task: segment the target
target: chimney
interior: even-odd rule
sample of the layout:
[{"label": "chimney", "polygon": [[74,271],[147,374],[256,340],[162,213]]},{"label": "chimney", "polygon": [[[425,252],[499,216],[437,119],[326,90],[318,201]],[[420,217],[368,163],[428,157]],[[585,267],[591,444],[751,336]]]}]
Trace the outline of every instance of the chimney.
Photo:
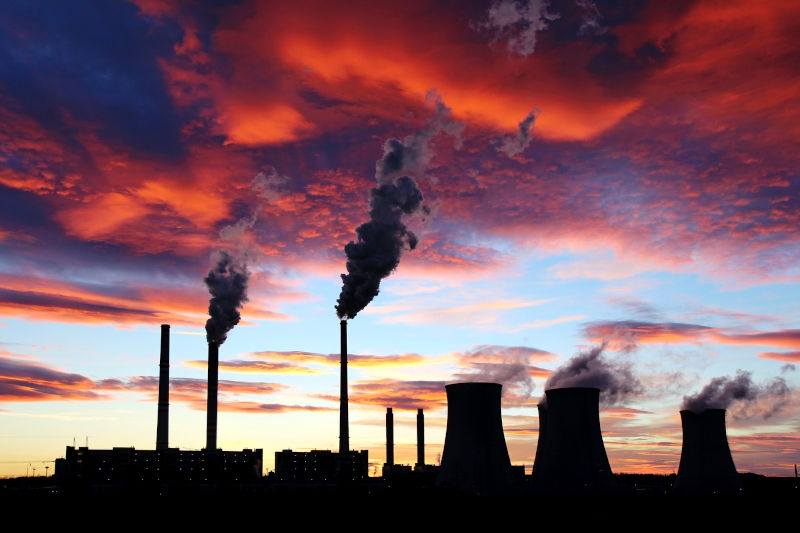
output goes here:
[{"label": "chimney", "polygon": [[340,327],[341,356],[340,365],[340,432],[339,453],[342,454],[349,452],[349,426],[348,403],[347,361],[347,320],[340,320]]},{"label": "chimney", "polygon": [[533,487],[539,491],[561,493],[574,493],[597,492],[614,488],[615,484],[604,446],[599,420],[599,388],[574,387],[545,390],[545,398],[539,407],[540,418],[539,436],[533,472]]},{"label": "chimney", "polygon": [[394,447],[393,424],[393,415],[392,408],[387,408],[386,417],[386,464],[384,468],[384,475],[389,472],[390,472],[394,463]]},{"label": "chimney", "polygon": [[699,414],[689,410],[680,411],[683,433],[683,442],[679,468],[675,484],[675,491],[696,494],[721,493],[730,493],[740,491],[742,486],[732,458],[726,434],[725,417],[726,411],[722,409],[707,409]]},{"label": "chimney", "polygon": [[156,450],[166,450],[168,447],[168,426],[169,404],[169,340],[170,326],[164,323],[161,327],[161,339],[160,352],[159,375],[158,409],[157,422],[157,429]]},{"label": "chimney", "polygon": [[219,345],[213,342],[208,342],[208,380],[207,413],[207,434],[206,451],[217,451],[217,406],[218,384],[218,358]]},{"label": "chimney", "polygon": [[424,418],[423,409],[419,408],[417,412],[417,464],[415,470],[419,471],[423,471],[425,466],[425,452],[424,429]]},{"label": "chimney", "polygon": [[446,385],[448,413],[445,443],[437,481],[437,485],[473,494],[498,494],[506,492],[510,487],[512,478],[510,461],[503,432],[501,413],[501,384],[472,382]]}]

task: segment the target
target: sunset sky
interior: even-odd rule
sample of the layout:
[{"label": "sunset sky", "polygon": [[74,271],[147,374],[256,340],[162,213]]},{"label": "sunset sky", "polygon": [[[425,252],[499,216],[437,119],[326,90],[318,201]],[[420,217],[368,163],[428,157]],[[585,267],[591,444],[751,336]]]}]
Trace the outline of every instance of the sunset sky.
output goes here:
[{"label": "sunset sky", "polygon": [[[738,470],[789,476],[800,459],[800,38],[800,7],[796,0],[646,1],[550,0],[418,1],[203,1],[153,0],[82,2],[9,0],[0,5],[0,476],[38,474],[69,446],[155,448],[159,324],[171,324],[170,445],[190,450],[204,447],[208,299],[204,278],[223,249],[249,272],[248,300],[220,352],[219,445],[226,449],[262,448],[268,471],[278,450],[337,449],[339,320],[334,309],[346,271],[344,247],[370,217],[370,189],[409,175],[422,192],[425,207],[401,219],[417,238],[370,304],[349,321],[351,447],[368,450],[372,467],[384,463],[384,409],[394,407],[396,462],[415,462],[415,411],[425,408],[428,464],[438,462],[446,424],[445,384],[469,379],[504,383],[503,421],[512,464],[532,466],[538,436],[537,404],[548,376],[575,355],[603,346],[601,357],[629,381],[624,391],[601,402],[601,427],[614,472],[676,472],[681,449],[680,404],[715,378],[750,372],[752,395],[728,407],[728,437]],[[382,179],[380,164],[393,139],[407,150],[402,173]]]}]

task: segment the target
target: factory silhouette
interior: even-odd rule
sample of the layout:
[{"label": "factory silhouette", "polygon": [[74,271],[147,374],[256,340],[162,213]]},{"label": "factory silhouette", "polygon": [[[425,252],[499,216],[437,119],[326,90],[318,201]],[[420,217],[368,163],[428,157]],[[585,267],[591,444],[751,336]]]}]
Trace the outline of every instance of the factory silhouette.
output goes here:
[{"label": "factory silhouette", "polygon": [[[414,467],[394,463],[394,414],[391,407],[386,411],[386,457],[381,478],[368,477],[368,451],[350,448],[347,383],[347,321],[341,319],[340,403],[339,450],[285,451],[275,452],[275,472],[263,477],[263,449],[228,451],[217,448],[217,408],[219,344],[208,342],[208,382],[206,447],[202,450],[182,450],[169,447],[169,325],[161,325],[158,404],[155,450],[116,447],[108,451],[68,445],[65,457],[56,460],[54,479],[62,491],[147,491],[164,493],[273,490],[280,487],[297,491],[346,490],[363,487],[371,491],[384,491],[396,488],[429,490],[452,494],[497,496],[525,494],[552,495],[614,495],[633,490],[625,475],[614,476],[604,446],[599,416],[600,389],[588,387],[549,388],[539,403],[539,434],[532,475],[526,477],[523,466],[511,466],[501,419],[501,383],[464,382],[446,385],[447,407],[446,435],[440,465],[425,464],[424,410],[417,410],[417,460]],[[677,477],[651,476],[649,488],[655,492],[697,495],[741,493],[743,486],[735,467],[727,441],[724,409],[707,409],[700,413],[682,409],[683,445]],[[639,488],[647,486],[644,473],[636,480]]]}]

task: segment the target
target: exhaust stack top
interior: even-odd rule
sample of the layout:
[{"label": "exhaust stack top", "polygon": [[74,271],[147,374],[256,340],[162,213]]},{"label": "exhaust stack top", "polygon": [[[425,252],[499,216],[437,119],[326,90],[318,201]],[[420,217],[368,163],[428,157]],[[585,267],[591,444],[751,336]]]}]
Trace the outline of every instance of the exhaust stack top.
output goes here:
[{"label": "exhaust stack top", "polygon": [[169,404],[169,340],[170,326],[164,323],[161,327],[160,359],[159,368],[159,383],[158,404],[157,429],[156,450],[166,450],[168,447],[168,426]]}]

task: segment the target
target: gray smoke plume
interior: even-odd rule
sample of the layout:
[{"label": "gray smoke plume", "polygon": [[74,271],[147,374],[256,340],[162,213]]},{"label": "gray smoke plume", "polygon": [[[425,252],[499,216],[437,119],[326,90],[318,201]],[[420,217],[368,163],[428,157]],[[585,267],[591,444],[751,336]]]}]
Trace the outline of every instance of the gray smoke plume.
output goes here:
[{"label": "gray smoke plume", "polygon": [[713,378],[701,391],[694,395],[684,397],[681,407],[682,410],[689,410],[699,414],[708,409],[728,409],[733,408],[732,413],[735,418],[748,418],[754,416],[760,416],[767,419],[778,412],[787,405],[790,399],[791,391],[783,378],[777,377],[770,381],[759,384],[753,383],[750,371],[737,370],[736,375],[732,377],[725,376]]},{"label": "gray smoke plume", "polygon": [[550,375],[545,385],[545,390],[556,388],[577,387],[591,387],[600,389],[600,397],[603,402],[609,405],[616,404],[628,398],[642,393],[642,385],[633,374],[630,363],[622,361],[610,361],[602,355],[606,345],[605,343],[580,353],[569,360]]},{"label": "gray smoke plume", "polygon": [[559,18],[559,15],[548,11],[549,4],[547,0],[495,0],[490,7],[487,14],[487,20],[483,23],[482,27],[493,32],[492,43],[502,39],[507,39],[507,49],[509,53],[527,56],[535,51],[537,33],[548,28],[550,22]]},{"label": "gray smoke plume", "polygon": [[419,239],[403,224],[403,216],[421,212],[427,214],[431,211],[423,204],[423,196],[415,181],[407,174],[422,176],[433,156],[429,143],[434,136],[444,132],[454,136],[459,144],[463,124],[450,118],[450,109],[446,107],[435,92],[430,92],[427,98],[435,104],[435,114],[428,122],[425,128],[400,140],[392,138],[384,142],[384,156],[376,164],[376,178],[378,185],[370,191],[370,220],[356,228],[358,241],[348,243],[344,248],[347,259],[346,266],[348,273],[342,275],[343,286],[335,308],[339,318],[353,318],[379,293],[380,280],[391,274],[398,265],[404,249],[413,250]]},{"label": "gray smoke plume", "polygon": [[207,342],[220,345],[226,340],[228,332],[239,322],[241,317],[239,310],[247,299],[246,293],[249,273],[244,265],[239,263],[229,252],[222,250],[215,254],[215,264],[204,279],[211,295],[209,306],[209,318],[206,324]]},{"label": "gray smoke plume", "polygon": [[507,135],[502,137],[496,147],[497,150],[504,153],[510,157],[516,156],[527,148],[531,140],[531,131],[535,120],[539,114],[539,110],[532,110],[518,126],[518,132],[514,135]]}]

